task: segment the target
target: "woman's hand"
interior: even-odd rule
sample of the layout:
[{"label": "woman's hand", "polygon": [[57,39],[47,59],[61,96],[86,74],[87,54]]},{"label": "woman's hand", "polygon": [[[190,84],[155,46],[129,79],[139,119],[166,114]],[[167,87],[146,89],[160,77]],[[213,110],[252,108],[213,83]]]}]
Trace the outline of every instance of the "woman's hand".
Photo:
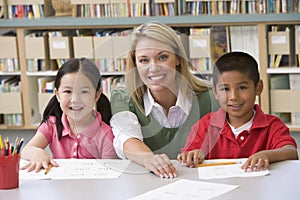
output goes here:
[{"label": "woman's hand", "polygon": [[180,154],[177,156],[177,160],[178,160],[180,164],[183,164],[189,167],[198,167],[198,164],[202,163],[204,161],[205,157],[204,153],[200,150],[198,149],[196,149],[188,152],[184,152]]},{"label": "woman's hand", "polygon": [[144,167],[146,168],[158,176],[162,178],[173,178],[177,177],[176,170],[172,163],[166,154],[154,154],[156,155],[147,156],[144,160]]},{"label": "woman's hand", "polygon": [[55,167],[59,166],[58,165],[52,158],[50,158],[48,154],[42,149],[35,149],[35,155],[33,155],[32,159],[25,165],[21,167],[21,170],[23,170],[27,169],[28,172],[32,171],[39,172],[42,168],[46,169],[47,168],[49,164],[51,164]]}]

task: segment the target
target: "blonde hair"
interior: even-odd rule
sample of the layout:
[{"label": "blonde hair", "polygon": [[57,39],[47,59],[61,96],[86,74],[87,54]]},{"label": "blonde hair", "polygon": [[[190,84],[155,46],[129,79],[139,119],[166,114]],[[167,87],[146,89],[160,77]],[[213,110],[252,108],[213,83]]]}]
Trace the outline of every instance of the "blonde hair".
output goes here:
[{"label": "blonde hair", "polygon": [[135,52],[137,44],[141,39],[145,38],[149,38],[165,44],[170,46],[180,61],[180,64],[176,66],[176,70],[179,74],[176,76],[178,84],[183,90],[181,91],[188,91],[185,89],[193,90],[197,94],[201,93],[208,90],[208,82],[202,80],[198,78],[190,72],[189,67],[190,65],[187,58],[184,47],[178,35],[175,30],[168,26],[159,22],[149,22],[139,26],[133,31],[131,36],[132,40],[131,49],[128,55],[127,62],[126,85],[128,91],[131,96],[138,106],[143,98],[143,96],[147,90],[147,86],[141,80],[137,71],[135,56]]}]

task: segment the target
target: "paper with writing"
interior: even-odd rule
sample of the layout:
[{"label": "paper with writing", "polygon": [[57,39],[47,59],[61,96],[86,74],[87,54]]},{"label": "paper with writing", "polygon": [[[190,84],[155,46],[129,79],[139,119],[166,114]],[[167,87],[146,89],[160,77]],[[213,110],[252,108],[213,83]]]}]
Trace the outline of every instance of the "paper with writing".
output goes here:
[{"label": "paper with writing", "polygon": [[245,171],[241,169],[242,164],[248,159],[217,159],[215,160],[207,160],[203,163],[212,163],[225,162],[234,161],[238,164],[222,165],[221,165],[202,167],[198,167],[198,173],[199,179],[219,179],[223,178],[240,177],[249,177],[264,176],[270,174],[270,171],[268,170],[253,171],[253,172],[249,171]]},{"label": "paper with writing", "polygon": [[[40,179],[97,179],[114,178],[118,178],[125,170],[130,163],[130,160],[106,159],[54,159],[59,165],[59,167],[52,167],[48,174],[44,174],[45,170],[41,170],[39,173],[33,172],[27,172],[27,170],[20,170],[19,175],[19,179],[25,179],[29,180]],[[21,160],[20,166],[26,165],[24,164],[29,161]]]},{"label": "paper with writing", "polygon": [[238,185],[233,185],[213,183],[204,182],[184,179],[181,179],[177,181],[161,187],[145,193],[141,195],[135,197],[129,200],[170,200],[168,199],[177,200],[186,200],[199,199],[204,200],[214,198],[239,187]]}]

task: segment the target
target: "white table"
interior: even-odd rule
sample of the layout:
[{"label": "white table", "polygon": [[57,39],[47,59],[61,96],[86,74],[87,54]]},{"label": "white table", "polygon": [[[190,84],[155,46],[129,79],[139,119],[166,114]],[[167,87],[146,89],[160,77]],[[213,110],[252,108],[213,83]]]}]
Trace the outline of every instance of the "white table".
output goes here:
[{"label": "white table", "polygon": [[[176,160],[175,163],[179,177],[175,179],[164,179],[157,177],[153,174],[148,172],[143,168],[133,163],[130,164],[128,171],[124,173],[117,179],[63,180],[21,180],[19,188],[8,190],[0,190],[0,200],[87,200],[126,199],[143,193],[173,182],[181,178],[198,180],[197,169],[178,165]],[[250,200],[300,200],[300,161],[285,161],[271,164],[270,169],[270,175],[260,177],[240,178],[232,178],[212,180],[204,180],[208,182],[240,185],[240,187],[215,199],[227,200],[233,200],[237,199]]]}]

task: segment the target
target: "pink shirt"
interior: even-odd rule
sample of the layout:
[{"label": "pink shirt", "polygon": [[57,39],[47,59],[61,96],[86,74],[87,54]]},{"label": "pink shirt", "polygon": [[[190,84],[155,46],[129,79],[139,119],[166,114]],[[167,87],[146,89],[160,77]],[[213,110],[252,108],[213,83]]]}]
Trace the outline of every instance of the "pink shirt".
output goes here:
[{"label": "pink shirt", "polygon": [[53,158],[84,158],[88,159],[95,158],[101,159],[99,158],[116,158],[116,154],[113,147],[113,134],[110,126],[106,124],[102,120],[101,114],[97,111],[93,111],[96,118],[93,123],[92,123],[76,136],[72,133],[68,123],[67,118],[65,114],[62,115],[62,123],[63,125],[62,136],[59,141],[55,122],[56,121],[54,116],[50,116],[48,120],[41,125],[37,131],[43,133],[49,143]]},{"label": "pink shirt", "polygon": [[256,114],[254,118],[252,126],[249,131],[245,130],[240,133],[236,139],[232,131],[232,130],[226,120],[226,112],[221,108],[216,112],[207,114],[193,126],[185,145],[181,150],[183,152],[189,151],[195,149],[201,149],[205,154],[207,159],[236,158],[247,158],[258,151],[265,150],[269,150],[279,148],[285,145],[292,145],[297,147],[295,140],[291,136],[288,128],[278,117],[267,114],[264,114],[258,105],[255,106]]}]

